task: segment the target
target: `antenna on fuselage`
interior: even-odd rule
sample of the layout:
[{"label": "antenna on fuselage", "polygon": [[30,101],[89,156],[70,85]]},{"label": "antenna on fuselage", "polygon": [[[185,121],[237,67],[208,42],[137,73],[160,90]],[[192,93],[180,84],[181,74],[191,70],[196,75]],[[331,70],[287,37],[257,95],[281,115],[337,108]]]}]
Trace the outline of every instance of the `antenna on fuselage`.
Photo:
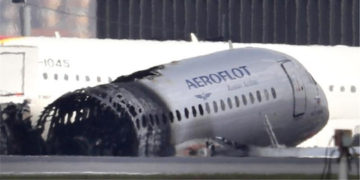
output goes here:
[{"label": "antenna on fuselage", "polygon": [[60,31],[55,31],[54,34],[56,38],[61,38],[61,36],[59,32]]},{"label": "antenna on fuselage", "polygon": [[228,40],[229,48],[229,49],[233,49],[233,44],[231,40]]},{"label": "antenna on fuselage", "polygon": [[194,33],[190,33],[191,42],[199,42],[198,39]]}]

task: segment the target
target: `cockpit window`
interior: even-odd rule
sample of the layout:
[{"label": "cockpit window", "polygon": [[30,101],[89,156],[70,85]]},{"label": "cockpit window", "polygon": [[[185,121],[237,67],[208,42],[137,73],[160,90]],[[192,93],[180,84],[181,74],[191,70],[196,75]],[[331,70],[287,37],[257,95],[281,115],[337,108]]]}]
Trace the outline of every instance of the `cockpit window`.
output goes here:
[{"label": "cockpit window", "polygon": [[307,73],[309,77],[311,82],[313,82],[316,86],[317,84],[317,83],[313,77],[308,71]]}]

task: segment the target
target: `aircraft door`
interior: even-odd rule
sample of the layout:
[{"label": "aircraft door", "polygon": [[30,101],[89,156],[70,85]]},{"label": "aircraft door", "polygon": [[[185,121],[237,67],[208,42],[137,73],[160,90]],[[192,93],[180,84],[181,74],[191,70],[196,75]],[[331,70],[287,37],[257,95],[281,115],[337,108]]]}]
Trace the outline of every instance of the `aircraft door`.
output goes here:
[{"label": "aircraft door", "polygon": [[0,89],[0,96],[8,96],[15,95],[24,94],[24,87],[25,57],[25,53],[1,52],[3,53],[0,53],[0,84],[1,82]]},{"label": "aircraft door", "polygon": [[293,96],[293,115],[294,117],[298,117],[304,114],[305,113],[306,103],[306,97],[305,90],[303,82],[300,77],[293,62],[292,62],[288,60],[281,64],[282,69],[283,69],[287,76],[290,82],[292,88]]}]

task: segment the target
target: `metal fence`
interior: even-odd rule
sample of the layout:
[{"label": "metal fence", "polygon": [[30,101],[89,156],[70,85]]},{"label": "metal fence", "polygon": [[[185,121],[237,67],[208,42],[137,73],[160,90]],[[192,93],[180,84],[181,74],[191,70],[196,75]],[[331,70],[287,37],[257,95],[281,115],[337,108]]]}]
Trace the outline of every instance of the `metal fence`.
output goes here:
[{"label": "metal fence", "polygon": [[359,0],[97,0],[97,38],[136,39],[177,40],[189,40],[191,31],[194,32],[200,40],[220,41],[229,40],[236,42],[273,43],[300,44],[313,44],[332,45],[343,44],[353,46],[359,46]]}]

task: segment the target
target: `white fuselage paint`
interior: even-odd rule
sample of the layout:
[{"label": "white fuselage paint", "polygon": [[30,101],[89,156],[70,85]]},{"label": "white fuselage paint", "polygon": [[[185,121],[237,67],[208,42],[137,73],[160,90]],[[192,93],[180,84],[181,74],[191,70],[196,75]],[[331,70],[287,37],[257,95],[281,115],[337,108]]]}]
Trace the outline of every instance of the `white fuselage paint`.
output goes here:
[{"label": "white fuselage paint", "polygon": [[[31,79],[25,87],[25,95],[21,96],[0,97],[0,103],[12,101],[21,102],[26,98],[32,99],[31,107],[35,121],[45,105],[54,100],[64,93],[83,87],[95,85],[108,82],[109,77],[113,79],[121,75],[129,74],[137,70],[160,64],[167,63],[171,61],[228,49],[228,45],[224,43],[204,42],[195,43],[180,41],[167,41],[163,42],[138,40],[106,40],[67,38],[24,37],[1,40],[0,50],[4,50],[4,46],[14,46],[11,51],[23,51],[24,46],[34,46],[37,59],[29,59],[33,70],[26,73],[26,79]],[[304,46],[261,44],[242,44],[234,43],[233,47],[262,47],[279,51],[291,55],[302,63],[324,90],[329,103],[330,119],[327,126],[313,138],[301,144],[301,146],[327,146],[328,139],[332,136],[334,128],[342,128],[353,129],[360,124],[360,71],[357,70],[360,65],[359,47],[333,46]],[[48,73],[49,78],[45,80],[42,73]],[[69,76],[68,81],[63,80],[65,73]],[[235,85],[227,87],[231,89],[240,88]],[[59,80],[54,80],[55,73],[59,76]],[[351,92],[352,85],[356,88],[356,92]],[[101,77],[101,82],[96,81],[97,76]],[[329,90],[330,85],[334,86],[334,91]],[[90,81],[86,81],[86,76],[90,76]],[[76,81],[76,75],[79,75],[80,80]],[[55,59],[55,64],[50,61]],[[343,85],[345,90],[341,91]],[[59,59],[61,63],[57,65]]]},{"label": "white fuselage paint", "polygon": [[[281,53],[257,48],[244,48],[225,51],[180,61],[176,63],[165,65],[164,69],[159,70],[160,76],[153,79],[144,79],[139,81],[146,85],[161,97],[173,112],[179,111],[181,118],[175,118],[172,128],[172,140],[174,144],[179,144],[192,139],[222,137],[242,144],[261,145],[270,145],[269,136],[266,132],[264,122],[267,115],[279,142],[288,145],[295,145],[319,131],[326,124],[328,117],[328,112],[326,99],[321,89],[313,80],[308,72],[294,59]],[[292,64],[285,70],[297,72],[293,80],[301,82],[301,86],[295,87],[295,93],[307,92],[295,99],[304,103],[293,105],[294,99],[292,85],[281,64]],[[200,81],[193,86],[189,86],[186,80],[203,76],[204,74],[218,76],[220,80],[208,82],[206,86]],[[232,77],[230,71],[221,77],[220,72],[229,71],[242,67],[248,71],[240,78]],[[294,116],[294,108],[302,110],[302,115]],[[203,94],[211,94],[206,98],[198,98]],[[236,97],[239,97],[239,105],[236,105]],[[211,107],[207,113],[206,103]],[[200,108],[204,111],[202,116]],[[189,112],[188,118],[185,111]],[[276,95],[272,94],[273,90]],[[217,108],[213,105],[216,103]]]}]

